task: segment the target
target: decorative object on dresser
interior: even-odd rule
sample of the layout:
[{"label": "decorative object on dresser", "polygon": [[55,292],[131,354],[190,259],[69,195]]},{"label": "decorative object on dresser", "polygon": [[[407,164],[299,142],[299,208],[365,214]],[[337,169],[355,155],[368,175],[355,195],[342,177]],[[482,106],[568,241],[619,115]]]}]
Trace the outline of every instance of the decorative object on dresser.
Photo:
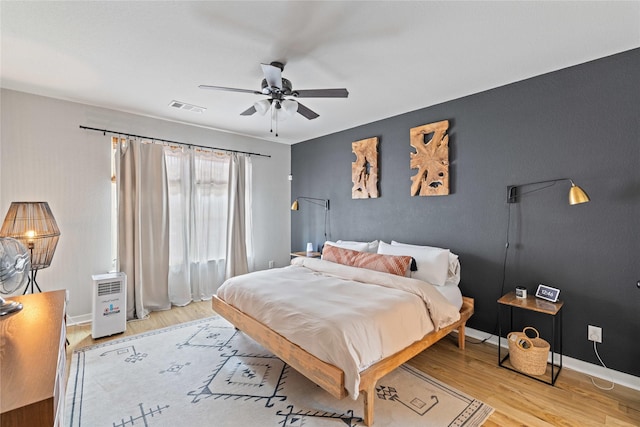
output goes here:
[{"label": "decorative object on dresser", "polygon": [[50,208],[47,202],[12,202],[7,213],[0,231],[0,237],[11,237],[20,241],[30,251],[31,265],[31,272],[24,293],[28,291],[34,294],[34,285],[40,293],[41,290],[36,280],[37,271],[50,266],[60,236],[60,232]]},{"label": "decorative object on dresser", "polygon": [[[5,237],[0,238],[0,293],[5,294],[10,294],[22,287],[27,280],[28,274],[30,267],[29,254],[24,246],[16,239]],[[15,301],[7,300],[0,296],[0,316],[14,313],[22,309],[22,304]]]},{"label": "decorative object on dresser", "polygon": [[16,301],[23,304],[24,308],[16,314],[2,318],[0,322],[0,338],[2,345],[0,356],[0,427],[62,426],[63,422],[66,375],[66,363],[65,340],[66,336],[65,313],[66,292],[62,290],[53,291],[15,297]]},{"label": "decorative object on dresser", "polygon": [[377,149],[378,143],[378,137],[374,137],[357,141],[352,143],[352,152],[356,155],[356,159],[352,164],[352,180],[353,184],[352,191],[352,199],[378,198],[378,153]]},{"label": "decorative object on dresser", "polygon": [[[448,120],[437,122],[410,129],[410,144],[417,151],[410,153],[410,169],[418,169],[415,175],[411,177],[411,196],[426,196],[449,195],[449,139],[446,133],[449,125]],[[429,141],[425,140],[430,137]]]}]

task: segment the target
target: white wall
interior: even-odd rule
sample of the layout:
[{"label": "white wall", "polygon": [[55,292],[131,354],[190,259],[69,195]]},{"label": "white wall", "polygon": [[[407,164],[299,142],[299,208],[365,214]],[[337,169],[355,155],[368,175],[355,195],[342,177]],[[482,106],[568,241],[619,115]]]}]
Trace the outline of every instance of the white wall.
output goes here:
[{"label": "white wall", "polygon": [[290,146],[132,114],[3,89],[1,93],[0,164],[0,216],[3,221],[11,201],[48,201],[61,231],[61,236],[51,266],[38,272],[38,282],[42,290],[69,289],[70,301],[67,310],[69,316],[83,316],[91,312],[91,275],[108,271],[111,267],[110,236],[110,135],[79,129],[80,125],[203,145],[267,154],[272,158],[252,156],[254,176],[254,241],[256,257],[255,269],[266,269],[271,259],[279,266],[289,263],[290,241],[290,185],[288,178],[290,167]]}]

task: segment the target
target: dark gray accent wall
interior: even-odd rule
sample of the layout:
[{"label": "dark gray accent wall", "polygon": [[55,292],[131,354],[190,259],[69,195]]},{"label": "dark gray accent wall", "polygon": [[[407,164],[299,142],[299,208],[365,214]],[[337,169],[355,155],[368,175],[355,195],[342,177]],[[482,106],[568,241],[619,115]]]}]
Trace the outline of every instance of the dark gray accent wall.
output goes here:
[{"label": "dark gray accent wall", "polygon": [[[294,145],[292,149],[292,195],[330,199],[329,239],[400,241],[449,248],[460,256],[463,294],[475,298],[476,312],[468,326],[487,332],[495,332],[498,300],[503,291],[502,287],[507,225],[510,217],[510,246],[507,257],[504,293],[524,284],[533,293],[540,282],[560,289],[564,307],[564,355],[599,364],[587,335],[587,324],[603,327],[603,342],[597,349],[608,367],[640,377],[640,344],[640,289],[635,285],[640,278],[640,64],[640,49],[633,50]],[[410,178],[416,171],[409,168],[409,128],[445,119],[450,120],[450,196],[410,197]],[[379,199],[351,200],[351,142],[374,136],[379,137]],[[323,243],[323,207],[302,203],[299,212],[292,212],[291,250],[304,250],[306,242]],[[506,204],[507,185],[570,177],[590,195],[591,203],[573,206],[567,204],[569,185],[566,181],[523,197],[519,204]],[[522,324],[535,321],[524,317]]]}]

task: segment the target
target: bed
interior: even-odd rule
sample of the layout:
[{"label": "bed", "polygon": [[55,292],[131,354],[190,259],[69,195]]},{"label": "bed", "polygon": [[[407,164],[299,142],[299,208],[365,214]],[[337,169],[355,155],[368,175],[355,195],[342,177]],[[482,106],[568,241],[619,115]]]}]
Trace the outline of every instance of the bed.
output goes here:
[{"label": "bed", "polygon": [[436,288],[422,281],[318,259],[296,258],[289,267],[256,272],[230,279],[222,285],[212,300],[213,309],[239,329],[338,399],[349,396],[355,399],[362,392],[364,403],[364,424],[373,424],[373,405],[376,384],[379,379],[453,331],[458,331],[458,346],[464,349],[465,325],[474,310],[473,299],[464,297],[459,308],[451,304]]}]

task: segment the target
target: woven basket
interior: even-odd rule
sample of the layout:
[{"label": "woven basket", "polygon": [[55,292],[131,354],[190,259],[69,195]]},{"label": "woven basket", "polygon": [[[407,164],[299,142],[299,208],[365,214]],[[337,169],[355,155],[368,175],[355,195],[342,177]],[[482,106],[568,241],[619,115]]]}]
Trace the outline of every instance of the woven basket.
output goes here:
[{"label": "woven basket", "polygon": [[[543,375],[546,371],[548,357],[550,346],[548,342],[540,338],[537,330],[532,327],[525,327],[522,332],[512,332],[507,335],[509,350],[509,358],[513,367],[522,372],[531,375]],[[531,339],[526,333],[527,329],[535,332],[536,336]]]}]

